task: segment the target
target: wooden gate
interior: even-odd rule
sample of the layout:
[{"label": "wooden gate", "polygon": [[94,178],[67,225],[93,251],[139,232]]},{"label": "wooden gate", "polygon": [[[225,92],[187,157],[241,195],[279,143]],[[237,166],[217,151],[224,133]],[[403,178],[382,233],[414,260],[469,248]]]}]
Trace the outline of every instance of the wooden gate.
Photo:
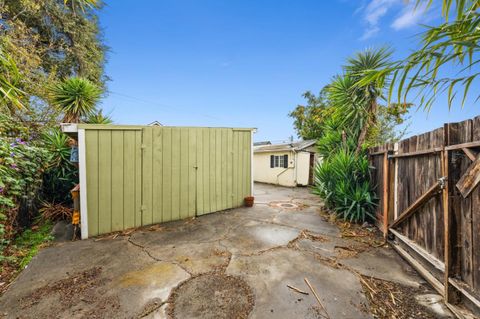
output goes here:
[{"label": "wooden gate", "polygon": [[480,117],[462,122],[446,124],[441,128],[394,143],[370,149],[370,160],[375,169],[372,173],[372,178],[376,182],[380,203],[377,212],[379,224],[395,250],[411,264],[437,291],[443,295],[447,305],[461,318],[465,307],[478,314],[480,309],[480,188],[478,184],[480,180],[480,157],[476,155],[480,150]]},{"label": "wooden gate", "polygon": [[141,226],[193,217],[243,205],[243,199],[252,193],[251,159],[252,153],[252,129],[147,126],[84,125],[78,125],[80,157],[84,156],[84,162],[80,159],[82,217],[83,225],[87,224],[89,228],[83,226],[82,238]]}]

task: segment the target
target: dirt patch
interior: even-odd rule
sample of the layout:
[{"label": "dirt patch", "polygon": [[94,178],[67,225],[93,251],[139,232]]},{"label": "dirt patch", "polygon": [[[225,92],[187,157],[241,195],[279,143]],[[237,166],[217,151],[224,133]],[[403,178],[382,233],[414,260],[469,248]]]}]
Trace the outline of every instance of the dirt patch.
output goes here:
[{"label": "dirt patch", "polygon": [[[76,314],[83,314],[81,318],[103,318],[113,316],[119,313],[120,305],[118,297],[114,296],[108,296],[103,293],[98,292],[98,287],[102,285],[104,281],[99,277],[102,271],[102,267],[96,267],[77,273],[65,278],[37,289],[28,295],[20,299],[20,305],[21,309],[34,313],[41,317],[44,315],[50,317]],[[54,303],[54,296],[58,296]]]},{"label": "dirt patch", "polygon": [[306,239],[317,242],[327,242],[331,240],[328,237],[316,234],[313,233],[306,229],[305,229],[300,232],[298,236],[289,242],[286,246],[288,248],[298,248],[298,246],[296,245],[298,241],[302,239]]},{"label": "dirt patch", "polygon": [[417,288],[408,287],[400,284],[370,277],[362,276],[362,284],[366,296],[370,305],[370,311],[374,318],[385,319],[408,319],[412,318],[421,319],[436,319],[438,316],[427,308],[421,305],[416,301],[415,296],[420,294],[431,293],[431,289],[424,286]]},{"label": "dirt patch", "polygon": [[208,273],[190,278],[177,287],[172,293],[168,301],[169,305],[167,309],[167,312],[171,318],[243,318],[247,318],[253,308],[254,302],[254,297],[251,288],[240,278],[219,273]]},{"label": "dirt patch", "polygon": [[334,249],[337,255],[337,258],[341,259],[346,258],[350,258],[354,257],[360,253],[362,251],[359,251],[352,247],[346,246],[335,246],[335,248]]}]

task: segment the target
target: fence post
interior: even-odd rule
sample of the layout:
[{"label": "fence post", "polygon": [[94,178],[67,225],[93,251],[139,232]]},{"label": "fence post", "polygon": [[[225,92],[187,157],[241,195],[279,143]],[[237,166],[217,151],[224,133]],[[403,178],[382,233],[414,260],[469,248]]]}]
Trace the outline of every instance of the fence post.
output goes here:
[{"label": "fence post", "polygon": [[388,208],[389,200],[389,174],[388,151],[388,144],[385,151],[383,155],[383,228],[384,238],[386,239],[388,235],[388,216],[389,206]]},{"label": "fence post", "polygon": [[444,179],[444,183],[442,195],[443,206],[444,224],[444,261],[445,265],[444,278],[444,298],[446,303],[449,303],[451,299],[451,292],[449,282],[450,272],[451,268],[450,237],[450,218],[449,195],[449,152],[445,148],[449,143],[449,125],[444,123],[444,138],[443,149],[441,152],[441,160],[442,176]]},{"label": "fence post", "polygon": [[[394,169],[393,190],[394,194],[393,199],[393,220],[395,220],[398,216],[398,191],[397,193],[398,185],[398,158],[393,158],[394,162]],[[399,146],[397,141],[394,145],[394,149],[393,153],[394,155],[398,154],[398,150]]]}]

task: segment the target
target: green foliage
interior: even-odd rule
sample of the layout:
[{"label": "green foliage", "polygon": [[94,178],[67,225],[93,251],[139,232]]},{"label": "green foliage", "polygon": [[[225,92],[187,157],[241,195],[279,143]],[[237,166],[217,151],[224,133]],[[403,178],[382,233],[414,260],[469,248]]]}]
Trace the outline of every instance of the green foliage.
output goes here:
[{"label": "green foliage", "polygon": [[45,102],[48,97],[48,88],[59,81],[72,76],[79,76],[87,79],[103,89],[107,79],[104,75],[105,52],[107,48],[103,45],[96,14],[96,9],[101,7],[101,2],[94,0],[70,0],[66,1],[58,0],[0,0],[0,6],[3,15],[0,21],[0,36],[3,40],[5,50],[16,64],[21,80],[18,84],[17,88],[23,91],[26,97],[22,102],[27,109],[32,102],[43,101],[42,107],[51,108]]},{"label": "green foliage", "polygon": [[[407,109],[404,105],[393,105],[383,106],[377,102],[383,99],[388,82],[389,73],[382,71],[391,65],[390,61],[391,51],[384,48],[376,50],[370,49],[358,53],[348,60],[343,69],[343,74],[334,77],[324,90],[328,105],[323,112],[320,134],[317,144],[319,152],[324,161],[317,165],[315,172],[315,192],[322,198],[329,209],[342,218],[352,222],[370,221],[374,219],[374,212],[376,201],[373,188],[369,179],[369,166],[364,150],[368,147],[396,139],[395,126],[402,123]],[[383,72],[384,76],[370,79],[373,70],[375,74]]]},{"label": "green foliage", "polygon": [[101,0],[0,0],[1,15],[0,24],[0,262],[17,255],[15,248],[24,256],[19,262],[23,268],[35,253],[39,244],[45,240],[50,226],[36,230],[26,230],[18,240],[13,239],[22,228],[29,226],[38,214],[37,205],[40,199],[64,203],[69,200],[69,191],[78,179],[76,167],[69,162],[70,150],[68,137],[57,130],[50,130],[58,125],[59,116],[63,114],[69,120],[78,120],[92,114],[105,86],[104,68],[106,47],[102,43],[96,12],[102,5]]},{"label": "green foliage", "polygon": [[37,226],[36,225],[34,230],[30,229],[25,230],[20,236],[16,238],[13,244],[15,249],[17,253],[14,261],[18,263],[20,269],[24,268],[28,265],[31,260],[38,252],[38,250],[41,246],[50,241],[54,238],[50,235],[52,228],[52,224],[48,221],[41,225]]},{"label": "green foliage", "polygon": [[109,115],[103,115],[103,111],[101,109],[97,112],[89,115],[85,121],[86,123],[91,124],[111,124],[114,122],[113,121]]},{"label": "green foliage", "polygon": [[72,77],[55,84],[50,88],[49,97],[52,105],[64,113],[64,122],[79,122],[80,118],[91,116],[95,111],[96,103],[100,100],[101,90],[96,85],[87,79],[76,77]]},{"label": "green foliage", "polygon": [[323,89],[317,97],[315,95],[308,91],[303,94],[303,96],[307,101],[307,105],[299,105],[292,111],[288,115],[294,119],[294,127],[298,136],[305,140],[316,139],[322,135],[322,126],[327,110],[326,92]]},{"label": "green foliage", "polygon": [[[7,244],[12,234],[12,225],[15,221],[18,208],[18,203],[22,200],[35,199],[42,184],[42,175],[46,167],[48,160],[48,152],[44,149],[36,145],[28,136],[28,129],[23,127],[17,123],[14,124],[11,118],[3,114],[0,114],[0,226],[0,255]],[[13,126],[13,131],[9,128]]]},{"label": "green foliage", "polygon": [[0,111],[3,109],[8,109],[12,112],[16,109],[22,109],[23,107],[22,100],[24,96],[23,92],[20,89],[20,82],[22,78],[16,63],[10,54],[6,52],[3,40],[0,44]]},{"label": "green foliage", "polygon": [[58,129],[53,129],[43,135],[42,139],[43,139],[45,149],[49,151],[49,164],[43,176],[43,183],[42,196],[45,201],[55,203],[65,203],[71,200],[70,190],[78,183],[78,169],[70,161],[71,148],[69,144],[70,138]]},{"label": "green foliage", "polygon": [[327,207],[333,211],[342,218],[351,222],[359,222],[370,221],[374,219],[373,211],[376,205],[375,200],[374,193],[369,182],[369,167],[367,157],[362,154],[359,155],[354,152],[345,150],[341,150],[323,159],[322,163],[315,168],[315,185],[314,192],[320,196],[324,201]]},{"label": "green foliage", "polygon": [[[480,97],[478,90],[479,63],[480,46],[478,45],[480,38],[480,0],[443,0],[441,9],[444,22],[436,26],[427,27],[421,35],[420,42],[420,48],[416,50],[405,59],[390,68],[394,73],[394,80],[391,85],[389,100],[392,98],[393,92],[397,90],[396,98],[400,101],[405,101],[413,89],[419,98],[418,104],[428,110],[431,108],[439,93],[446,92],[449,108],[457,97],[457,93],[461,100],[461,105],[464,105],[471,88],[475,88],[477,92],[473,96],[476,102]],[[433,2],[432,0],[417,0],[417,8],[426,4],[429,8]],[[453,76],[447,75],[452,67],[456,68]],[[452,9],[455,8],[454,20],[450,19]],[[435,11],[438,7],[432,7]]]}]

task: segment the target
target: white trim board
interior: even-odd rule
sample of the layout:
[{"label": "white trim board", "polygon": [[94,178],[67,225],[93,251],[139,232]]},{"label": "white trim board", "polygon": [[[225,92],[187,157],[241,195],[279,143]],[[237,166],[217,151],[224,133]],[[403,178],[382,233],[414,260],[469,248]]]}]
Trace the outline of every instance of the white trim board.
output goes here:
[{"label": "white trim board", "polygon": [[252,130],[251,131],[251,154],[250,158],[251,174],[251,192],[250,196],[254,196],[254,166],[253,168],[254,162],[253,160],[254,156],[254,140],[253,136],[256,131],[256,129]]},{"label": "white trim board", "polygon": [[81,234],[81,239],[88,239],[88,223],[87,200],[87,189],[86,166],[86,148],[85,129],[78,129],[78,138],[79,160],[79,172],[80,194],[80,200]]}]

